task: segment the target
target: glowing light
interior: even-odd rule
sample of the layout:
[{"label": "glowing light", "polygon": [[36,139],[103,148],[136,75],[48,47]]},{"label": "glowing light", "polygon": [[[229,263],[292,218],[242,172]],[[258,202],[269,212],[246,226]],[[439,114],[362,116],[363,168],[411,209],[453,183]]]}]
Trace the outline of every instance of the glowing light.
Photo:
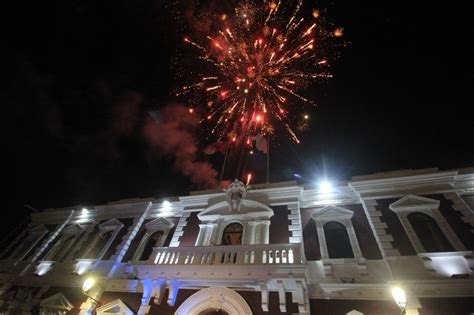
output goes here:
[{"label": "glowing light", "polygon": [[246,185],[250,185],[249,184],[252,178],[252,174],[250,172],[249,174],[248,172],[247,177]]},{"label": "glowing light", "polygon": [[[261,1],[251,0],[239,2],[234,9],[236,15],[218,15],[216,19],[207,21],[216,32],[198,35],[199,41],[185,37],[185,41],[196,51],[199,60],[206,63],[206,72],[195,77],[189,76],[191,82],[175,93],[179,96],[190,95],[187,99],[195,108],[208,106],[202,110],[208,121],[215,117],[211,124],[202,121],[218,138],[229,138],[229,134],[239,134],[244,138],[264,134],[268,136],[275,134],[277,126],[283,127],[289,137],[296,143],[300,143],[295,130],[300,132],[298,115],[289,115],[293,112],[300,110],[299,104],[308,104],[316,106],[314,102],[300,94],[313,82],[330,78],[327,67],[322,67],[333,55],[336,39],[342,35],[342,28],[326,30],[324,19],[310,22],[302,18],[300,11],[303,0],[297,1],[292,9],[291,5],[283,10],[278,9],[285,3],[281,0]],[[265,117],[252,116],[255,112],[269,114]],[[317,10],[313,10],[313,17],[318,18],[321,13]],[[200,73],[201,67],[197,70],[189,73]]]},{"label": "glowing light", "polygon": [[162,206],[164,209],[168,209],[171,208],[172,205],[171,204],[168,200],[164,200],[166,201],[163,201]]},{"label": "glowing light", "polygon": [[82,289],[84,292],[88,292],[95,284],[96,282],[94,278],[90,277],[86,279],[83,284]]},{"label": "glowing light", "polygon": [[397,305],[401,308],[405,308],[407,303],[405,291],[399,287],[394,287],[392,290],[392,295]]},{"label": "glowing light", "polygon": [[328,193],[332,191],[332,185],[327,181],[322,181],[319,185],[319,189],[321,193]]},{"label": "glowing light", "polygon": [[337,28],[334,32],[334,36],[339,37],[343,36],[343,28]]},{"label": "glowing light", "polygon": [[307,114],[306,114],[302,117],[306,120],[310,119],[309,118],[309,115]]},{"label": "glowing light", "polygon": [[193,108],[189,108],[189,113],[193,113],[194,111],[194,109]]},{"label": "glowing light", "polygon": [[87,215],[89,212],[90,211],[86,208],[82,208],[81,214],[83,215]]}]

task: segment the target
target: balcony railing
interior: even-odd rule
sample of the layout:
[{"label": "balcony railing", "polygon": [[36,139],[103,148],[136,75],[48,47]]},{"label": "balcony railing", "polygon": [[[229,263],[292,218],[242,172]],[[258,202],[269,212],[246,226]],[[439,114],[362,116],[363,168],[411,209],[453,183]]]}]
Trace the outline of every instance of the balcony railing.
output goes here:
[{"label": "balcony railing", "polygon": [[259,245],[212,246],[190,247],[155,247],[148,262],[160,265],[290,265],[301,264],[300,244],[262,244]]}]

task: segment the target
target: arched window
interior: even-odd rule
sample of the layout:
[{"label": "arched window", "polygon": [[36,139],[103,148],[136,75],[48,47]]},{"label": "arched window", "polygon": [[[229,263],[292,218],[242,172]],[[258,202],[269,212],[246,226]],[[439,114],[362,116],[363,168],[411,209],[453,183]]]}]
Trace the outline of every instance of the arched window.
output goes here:
[{"label": "arched window", "polygon": [[329,258],[354,258],[354,256],[352,248],[347,231],[344,225],[340,223],[331,221],[325,224],[324,227],[324,233],[326,240],[327,247]]},{"label": "arched window", "polygon": [[115,232],[114,230],[106,230],[99,232],[99,233],[96,238],[92,241],[91,245],[84,256],[84,258],[93,259],[98,258],[101,253],[105,248],[109,241],[111,239]]},{"label": "arched window", "polygon": [[143,251],[142,256],[141,254],[140,260],[147,260],[149,259],[154,247],[158,247],[161,246],[164,233],[163,231],[157,231],[152,234],[149,237]]},{"label": "arched window", "polygon": [[48,233],[45,229],[45,232],[41,234],[35,233],[30,234],[24,239],[20,241],[21,242],[12,247],[12,253],[10,259],[15,260],[24,260],[34,253],[36,249],[40,246],[41,242]]},{"label": "arched window", "polygon": [[221,244],[224,245],[241,245],[242,243],[243,226],[241,224],[237,223],[230,223],[224,230]]},{"label": "arched window", "polygon": [[408,220],[413,228],[418,238],[426,252],[440,252],[453,251],[453,248],[433,218],[423,213],[416,212],[408,215]]}]

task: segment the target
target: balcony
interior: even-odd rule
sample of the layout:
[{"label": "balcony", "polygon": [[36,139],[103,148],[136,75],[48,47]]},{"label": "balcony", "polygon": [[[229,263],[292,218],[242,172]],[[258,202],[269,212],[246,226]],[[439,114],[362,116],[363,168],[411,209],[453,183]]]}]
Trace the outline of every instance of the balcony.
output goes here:
[{"label": "balcony", "polygon": [[226,265],[233,264],[237,265],[290,264],[301,263],[300,253],[299,250],[300,246],[291,244],[279,245],[248,245],[226,246],[211,246],[171,248],[155,248],[151,256],[154,264],[163,265]]},{"label": "balcony", "polygon": [[302,263],[301,252],[301,244],[260,244],[256,245],[207,246],[187,247],[155,247],[147,261],[133,261],[129,267],[138,279],[153,279],[179,282],[182,288],[187,288],[205,287],[215,285],[221,285],[239,288],[253,289],[263,283],[274,288],[276,281],[286,281],[300,279],[304,279],[306,271],[306,265]]},{"label": "balcony", "polygon": [[190,247],[155,247],[147,264],[164,265],[298,265],[302,264],[300,252],[300,244],[261,244],[257,245],[210,246]]}]

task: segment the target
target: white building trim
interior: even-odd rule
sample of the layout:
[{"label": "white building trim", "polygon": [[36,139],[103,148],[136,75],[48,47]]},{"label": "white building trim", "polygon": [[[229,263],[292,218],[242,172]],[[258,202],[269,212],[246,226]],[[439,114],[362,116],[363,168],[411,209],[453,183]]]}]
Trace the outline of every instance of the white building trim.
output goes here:
[{"label": "white building trim", "polygon": [[331,222],[336,222],[342,224],[346,228],[349,239],[355,259],[358,259],[363,257],[354,228],[352,224],[353,211],[343,208],[335,206],[328,206],[312,214],[312,218],[316,223],[316,225],[319,241],[322,259],[325,260],[330,260],[327,245],[324,229],[325,224]]},{"label": "white building trim", "polygon": [[110,314],[121,315],[134,315],[133,311],[128,308],[125,303],[124,303],[119,299],[117,299],[104,305],[97,309],[97,315],[106,315]]},{"label": "white building trim", "polygon": [[[9,256],[17,261],[23,260],[27,255],[31,253],[32,249],[41,241],[42,241],[45,235],[49,233],[48,229],[43,225],[38,225],[33,227],[28,231],[26,236],[22,233],[19,238],[12,242],[10,246],[4,251],[9,251],[11,246],[15,246],[15,248]],[[29,245],[28,247],[22,246],[24,244]],[[24,240],[21,239],[24,238]]]},{"label": "white building trim", "polygon": [[88,247],[88,250],[84,253],[83,257],[88,257],[90,251],[94,248],[100,237],[106,233],[111,231],[113,232],[106,244],[101,250],[98,255],[93,259],[101,260],[103,256],[106,252],[112,243],[122,227],[124,226],[122,222],[114,218],[107,221],[99,225],[99,230],[98,232]]},{"label": "white building trim", "polygon": [[231,315],[250,315],[253,313],[244,298],[235,291],[225,287],[210,287],[199,291],[190,296],[187,300],[182,303],[175,313],[177,315],[197,315],[207,310],[222,310]]},{"label": "white building trim", "polygon": [[274,214],[273,210],[269,207],[257,201],[241,199],[238,210],[231,207],[228,201],[223,201],[215,204],[207,208],[197,215],[203,224],[199,224],[200,230],[195,245],[197,246],[220,245],[222,241],[223,232],[228,225],[234,223],[240,223],[243,227],[242,244],[269,244],[269,235],[270,219]]},{"label": "white building trim", "polygon": [[[61,261],[64,257],[74,245],[76,241],[81,235],[84,229],[81,225],[77,224],[73,224],[63,229],[61,236],[51,248],[42,260],[48,261],[52,261],[54,257],[55,258],[54,261]],[[64,243],[66,243],[67,247],[64,247]],[[55,257],[58,254],[58,257]]]},{"label": "white building trim", "polygon": [[465,251],[466,249],[438,209],[441,201],[414,195],[407,195],[393,203],[389,206],[390,210],[396,213],[409,238],[417,253],[427,253],[409,221],[407,216],[413,213],[422,213],[432,218],[437,224],[440,229],[444,234],[449,242],[456,251]]},{"label": "white building trim", "polygon": [[63,294],[58,293],[45,299],[41,300],[40,305],[40,315],[49,315],[51,314],[66,315],[68,311],[70,311],[74,306],[65,298]]},{"label": "white building trim", "polygon": [[150,237],[156,232],[160,231],[164,232],[160,239],[160,244],[156,244],[155,248],[156,247],[162,247],[170,231],[174,226],[173,222],[163,218],[159,218],[145,224],[146,231],[139,244],[133,256],[132,260],[139,260],[148,242]]}]

